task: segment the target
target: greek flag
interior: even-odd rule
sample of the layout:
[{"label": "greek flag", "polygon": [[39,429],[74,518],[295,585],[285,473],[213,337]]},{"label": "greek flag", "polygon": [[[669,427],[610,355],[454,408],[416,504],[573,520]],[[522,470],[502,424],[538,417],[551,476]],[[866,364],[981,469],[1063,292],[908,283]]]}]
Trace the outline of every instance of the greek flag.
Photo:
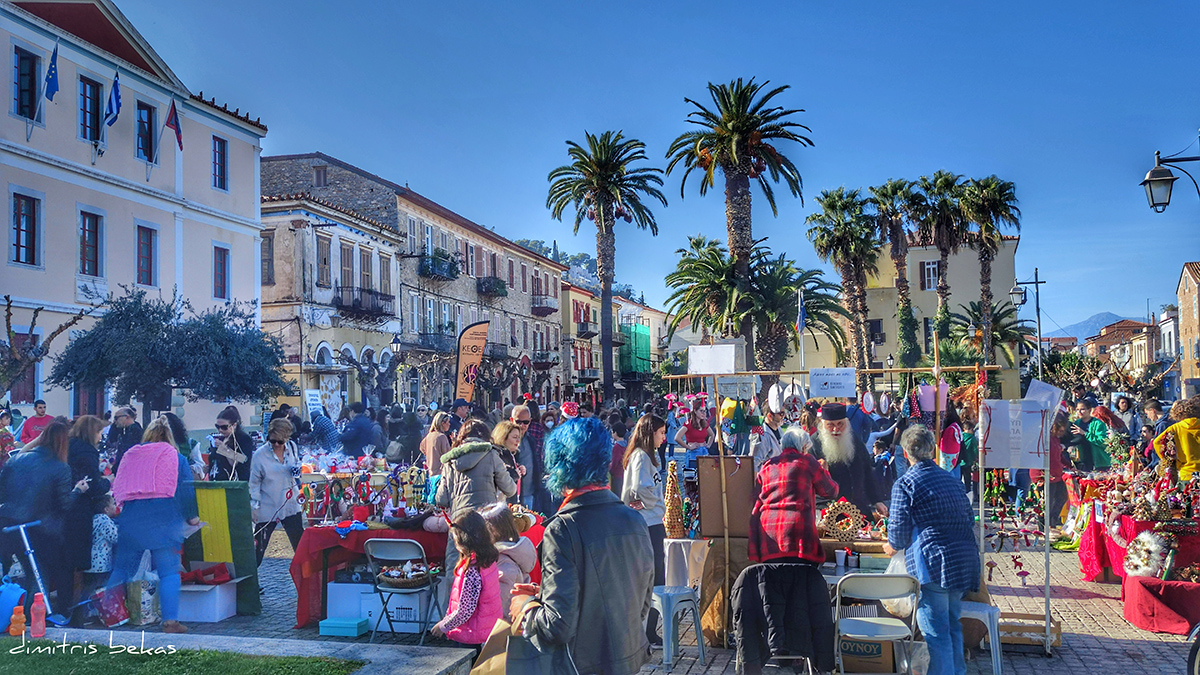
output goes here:
[{"label": "greek flag", "polygon": [[117,120],[121,109],[121,96],[119,80],[119,71],[114,76],[114,80],[107,103],[105,114],[105,121],[106,125],[111,127]]}]

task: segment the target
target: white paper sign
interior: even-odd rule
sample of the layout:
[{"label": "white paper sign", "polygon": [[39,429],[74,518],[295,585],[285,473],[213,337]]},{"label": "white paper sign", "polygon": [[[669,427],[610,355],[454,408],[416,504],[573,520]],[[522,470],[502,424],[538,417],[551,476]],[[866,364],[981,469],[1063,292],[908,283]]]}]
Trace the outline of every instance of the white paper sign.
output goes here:
[{"label": "white paper sign", "polygon": [[1049,431],[1053,418],[1053,411],[1041,402],[1028,399],[1007,400],[984,400],[980,412],[980,422],[977,434],[980,444],[980,465],[993,468],[1013,468],[1042,469],[1046,467],[1049,454]]},{"label": "white paper sign", "polygon": [[[748,401],[754,397],[759,387],[759,376],[736,376],[732,377],[716,377],[717,390],[721,397]],[[715,397],[709,399],[715,401]]]},{"label": "white paper sign", "polygon": [[312,411],[320,411],[323,406],[321,396],[321,391],[318,389],[306,389],[304,392],[304,400],[306,408],[306,420]]},{"label": "white paper sign", "polygon": [[854,368],[817,368],[811,370],[809,374],[810,397],[828,397],[857,398]]},{"label": "white paper sign", "polygon": [[1042,404],[1050,410],[1057,411],[1058,407],[1062,401],[1064,396],[1064,391],[1051,385],[1033,378],[1026,393],[1025,399],[1037,401]]},{"label": "white paper sign", "polygon": [[711,375],[732,374],[736,372],[736,355],[739,345],[730,343],[725,344],[703,345],[688,346],[688,374]]}]

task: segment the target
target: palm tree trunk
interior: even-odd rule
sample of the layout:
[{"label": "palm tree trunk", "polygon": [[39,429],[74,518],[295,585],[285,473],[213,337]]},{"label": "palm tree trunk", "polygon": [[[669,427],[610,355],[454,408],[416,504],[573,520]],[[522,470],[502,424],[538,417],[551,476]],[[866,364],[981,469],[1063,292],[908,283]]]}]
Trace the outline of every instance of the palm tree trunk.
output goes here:
[{"label": "palm tree trunk", "polygon": [[859,327],[863,335],[860,352],[857,356],[857,384],[860,391],[864,392],[870,390],[870,376],[864,372],[870,365],[871,361],[870,357],[871,337],[867,330],[869,311],[867,300],[867,282],[865,270],[859,269],[857,275],[855,293],[855,302],[853,310]]},{"label": "palm tree trunk", "polygon": [[940,338],[947,337],[949,330],[950,313],[949,306],[950,287],[948,281],[948,267],[949,249],[940,249],[940,261],[938,279],[936,289],[938,297],[938,306],[935,323],[935,328],[938,332]]},{"label": "palm tree trunk", "polygon": [[995,356],[992,344],[992,302],[993,298],[991,290],[992,260],[992,254],[986,250],[980,250],[979,255],[980,268],[981,306],[980,311],[982,319],[982,333],[981,348],[983,353],[985,366],[995,364]]},{"label": "palm tree trunk", "polygon": [[612,334],[613,328],[612,303],[612,284],[615,272],[615,234],[612,223],[611,204],[601,203],[597,209],[597,275],[601,283],[600,335],[601,349],[603,395],[606,402],[613,400],[614,393]]},{"label": "palm tree trunk", "polygon": [[[728,247],[735,261],[735,271],[738,282],[744,287],[750,282],[750,257],[753,245],[751,210],[751,195],[748,175],[737,166],[722,166],[726,178],[725,187]],[[738,331],[745,341],[745,364],[755,362],[753,323],[748,319],[742,321]]]},{"label": "palm tree trunk", "polygon": [[[757,370],[770,371],[777,371],[782,369],[786,354],[787,343],[790,338],[790,330],[788,325],[775,323],[769,326],[766,331],[760,331],[757,337],[755,360]],[[760,400],[765,401],[765,392],[769,391],[770,387],[779,381],[779,375],[766,375],[761,377],[762,388],[759,392]]]},{"label": "palm tree trunk", "polygon": [[854,271],[847,266],[840,270],[843,284],[844,298],[851,314],[849,321],[850,326],[851,352],[850,364],[859,368],[862,351],[864,346],[863,333],[863,328],[857,308],[857,300],[856,279]]}]

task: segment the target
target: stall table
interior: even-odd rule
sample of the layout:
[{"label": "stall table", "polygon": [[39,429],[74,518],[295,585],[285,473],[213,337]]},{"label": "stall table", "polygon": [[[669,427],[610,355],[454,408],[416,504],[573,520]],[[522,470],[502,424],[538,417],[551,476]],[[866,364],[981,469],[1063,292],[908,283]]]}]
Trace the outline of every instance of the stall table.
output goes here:
[{"label": "stall table", "polygon": [[422,544],[429,562],[443,563],[448,534],[416,530],[376,529],[351,531],[344,538],[340,537],[333,527],[310,527],[305,530],[291,563],[289,570],[297,591],[297,615],[296,628],[301,628],[325,618],[327,585],[334,570],[363,556],[365,542],[371,538],[410,539]]},{"label": "stall table", "polygon": [[[1085,581],[1093,581],[1103,573],[1104,568],[1108,567],[1120,578],[1125,578],[1124,563],[1126,548],[1113,539],[1104,523],[1093,518],[1082,535],[1078,554]],[[1179,535],[1175,563],[1178,568],[1200,562],[1200,535]],[[1119,518],[1119,536],[1127,542],[1132,541],[1141,532],[1153,529],[1156,521],[1139,521],[1122,514]]]},{"label": "stall table", "polygon": [[1165,581],[1151,577],[1125,577],[1122,588],[1123,615],[1133,625],[1147,631],[1180,635],[1187,635],[1193,625],[1200,623],[1200,584],[1180,581]]}]

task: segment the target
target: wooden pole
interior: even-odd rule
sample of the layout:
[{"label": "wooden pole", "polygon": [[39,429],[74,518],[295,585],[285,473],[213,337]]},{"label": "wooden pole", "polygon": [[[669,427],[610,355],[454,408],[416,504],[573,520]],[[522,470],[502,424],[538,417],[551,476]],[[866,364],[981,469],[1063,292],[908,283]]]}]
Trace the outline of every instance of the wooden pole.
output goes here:
[{"label": "wooden pole", "polygon": [[941,463],[940,441],[941,435],[941,421],[940,417],[941,411],[940,383],[942,370],[940,362],[939,335],[936,329],[933,333],[934,355],[934,365],[932,370],[934,391],[934,433],[937,451],[937,456],[939,464]]},{"label": "wooden pole", "polygon": [[724,559],[723,586],[722,633],[725,637],[725,644],[728,644],[728,617],[731,612],[730,585],[729,581],[730,571],[729,513],[727,495],[727,481],[724,466],[724,445],[720,425],[720,414],[721,406],[720,395],[717,385],[717,377],[713,376],[713,389],[717,412],[714,432],[717,436],[718,454],[718,469],[720,476],[722,495]]}]

